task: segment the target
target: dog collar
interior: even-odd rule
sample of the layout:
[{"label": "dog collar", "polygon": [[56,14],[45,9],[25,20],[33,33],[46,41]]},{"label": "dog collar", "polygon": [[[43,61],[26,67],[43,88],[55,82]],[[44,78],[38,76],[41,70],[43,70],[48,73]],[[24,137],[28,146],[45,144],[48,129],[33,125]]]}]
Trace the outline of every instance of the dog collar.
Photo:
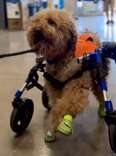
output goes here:
[{"label": "dog collar", "polygon": [[56,61],[55,60],[51,60],[47,59],[47,63],[51,65],[56,63]]}]

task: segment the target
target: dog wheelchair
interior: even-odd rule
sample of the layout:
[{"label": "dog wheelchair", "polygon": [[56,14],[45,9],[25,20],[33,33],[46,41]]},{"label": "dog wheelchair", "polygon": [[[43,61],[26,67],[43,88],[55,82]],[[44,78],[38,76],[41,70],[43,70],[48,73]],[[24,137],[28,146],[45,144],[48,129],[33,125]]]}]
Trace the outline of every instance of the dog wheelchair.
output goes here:
[{"label": "dog wheelchair", "polygon": [[[23,98],[23,94],[26,89],[28,91],[35,87],[42,91],[42,102],[44,107],[49,111],[51,109],[49,105],[49,98],[44,88],[39,82],[39,74],[37,73],[43,73],[43,77],[50,81],[51,81],[51,83],[59,85],[59,86],[63,84],[62,83],[55,79],[46,72],[46,62],[45,62],[43,57],[40,57],[37,62],[32,68],[29,73],[22,88],[18,90],[17,90],[12,103],[13,109],[11,115],[10,122],[10,126],[13,131],[17,134],[20,134],[25,131],[29,124],[32,118],[34,110],[34,105],[32,100],[27,98]],[[112,101],[108,99],[107,93],[108,89],[107,85],[106,80],[100,80],[98,83],[103,94],[104,100],[104,104],[106,115],[105,113],[104,119],[108,127],[109,142],[112,150],[116,153],[116,112],[113,108],[113,106]],[[98,65],[102,63],[102,58],[105,57],[113,59],[116,61],[116,44],[110,44],[104,43],[104,46],[100,49],[98,49],[94,52],[90,54],[86,54],[82,57],[77,60],[77,64],[83,61],[93,60],[91,61],[95,63],[92,64],[92,67],[90,67],[86,70],[90,70],[94,68]]]}]

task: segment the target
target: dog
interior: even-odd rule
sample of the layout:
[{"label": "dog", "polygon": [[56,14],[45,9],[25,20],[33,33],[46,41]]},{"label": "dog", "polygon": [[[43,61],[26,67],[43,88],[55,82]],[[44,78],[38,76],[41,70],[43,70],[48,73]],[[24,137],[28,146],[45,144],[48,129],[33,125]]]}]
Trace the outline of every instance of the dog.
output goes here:
[{"label": "dog", "polygon": [[[109,61],[105,58],[103,59],[103,63],[98,66],[94,69],[86,71],[79,77],[74,77],[75,73],[78,73],[79,70],[84,68],[87,65],[83,63],[77,63],[77,60],[74,55],[76,48],[76,44],[78,41],[78,35],[73,17],[64,10],[60,10],[56,9],[57,10],[52,10],[42,11],[33,17],[28,28],[27,35],[28,41],[31,47],[36,47],[37,49],[36,56],[43,55],[47,63],[46,67],[46,71],[54,78],[62,82],[66,81],[65,85],[61,87],[56,86],[49,81],[45,79],[45,84],[44,88],[49,98],[49,103],[51,107],[51,112],[50,110],[48,118],[47,129],[45,139],[48,143],[55,140],[56,132],[58,131],[67,135],[72,133],[72,120],[75,116],[83,111],[89,103],[88,98],[90,89],[96,97],[99,102],[99,111],[103,111],[104,107],[103,105],[104,101],[102,93],[100,90],[98,83],[99,80],[107,78],[109,70]],[[93,36],[94,40],[99,48],[101,46],[99,38],[94,33]],[[66,122],[63,121],[70,121]]]}]

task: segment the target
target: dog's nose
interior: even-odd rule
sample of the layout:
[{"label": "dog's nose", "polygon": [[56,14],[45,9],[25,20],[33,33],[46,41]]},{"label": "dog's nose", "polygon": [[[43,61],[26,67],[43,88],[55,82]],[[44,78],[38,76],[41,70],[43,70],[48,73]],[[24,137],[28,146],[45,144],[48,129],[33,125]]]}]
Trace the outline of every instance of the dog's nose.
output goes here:
[{"label": "dog's nose", "polygon": [[42,31],[40,30],[35,30],[35,43],[42,42],[40,41],[45,41],[45,37]]},{"label": "dog's nose", "polygon": [[45,37],[42,31],[41,30],[37,30],[36,32],[39,40],[41,41],[46,39],[45,38]]}]

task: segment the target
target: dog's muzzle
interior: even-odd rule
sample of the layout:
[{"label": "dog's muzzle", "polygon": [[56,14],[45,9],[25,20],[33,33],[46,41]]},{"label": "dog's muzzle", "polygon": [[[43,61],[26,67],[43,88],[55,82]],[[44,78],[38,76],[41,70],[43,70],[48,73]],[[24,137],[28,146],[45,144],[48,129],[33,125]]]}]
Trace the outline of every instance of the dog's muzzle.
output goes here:
[{"label": "dog's muzzle", "polygon": [[45,42],[46,40],[46,39],[42,31],[40,30],[35,30],[34,37],[34,44],[36,44],[40,42]]}]

